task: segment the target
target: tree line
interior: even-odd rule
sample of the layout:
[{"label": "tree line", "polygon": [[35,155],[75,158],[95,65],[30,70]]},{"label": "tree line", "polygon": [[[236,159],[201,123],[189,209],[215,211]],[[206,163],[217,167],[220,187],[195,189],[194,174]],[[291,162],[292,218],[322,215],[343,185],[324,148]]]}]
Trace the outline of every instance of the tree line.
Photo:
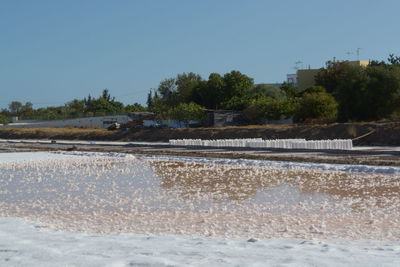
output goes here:
[{"label": "tree line", "polygon": [[291,118],[296,122],[324,122],[367,121],[400,118],[400,57],[390,55],[387,61],[371,61],[367,67],[350,65],[345,61],[328,61],[325,68],[321,68],[315,78],[315,86],[301,90],[290,84],[284,83],[279,87],[266,84],[255,84],[252,78],[238,71],[232,71],[225,74],[212,73],[204,80],[200,75],[192,72],[179,74],[175,77],[165,79],[159,83],[158,87],[150,90],[147,97],[147,106],[143,106],[137,103],[130,105],[125,105],[112,97],[107,88],[97,99],[90,96],[80,100],[75,99],[61,106],[34,109],[32,103],[28,102],[24,104],[16,101],[10,103],[8,109],[3,109],[0,113],[0,121],[5,122],[12,116],[18,116],[23,119],[53,119],[122,114],[135,111],[150,111],[155,113],[158,119],[174,119],[182,121],[197,120],[201,119],[206,109],[218,109],[233,110],[242,112],[249,123],[254,124],[262,123],[268,120]]},{"label": "tree line", "polygon": [[65,119],[72,118],[87,117],[111,115],[124,114],[136,111],[145,111],[146,108],[137,103],[130,105],[125,105],[121,102],[115,100],[115,97],[111,96],[108,89],[104,89],[101,95],[97,98],[89,95],[83,99],[74,99],[61,106],[52,106],[34,109],[32,103],[28,102],[24,104],[18,101],[14,101],[9,104],[7,109],[3,109],[0,113],[0,121],[5,122],[9,122],[11,117],[17,116],[21,119],[30,120],[28,119],[45,120]]},{"label": "tree line", "polygon": [[268,120],[276,120],[288,118],[293,118],[294,122],[320,122],[324,123],[353,121],[394,120],[400,120],[400,57],[392,55],[385,61],[372,60],[368,66],[358,66],[350,64],[346,61],[328,61],[325,68],[321,68],[315,78],[315,85],[305,89],[301,90],[290,84],[284,83],[279,87],[266,84],[254,84],[254,80],[250,77],[237,71],[232,71],[223,75],[212,72],[206,80],[199,75],[191,72],[179,74],[175,77],[163,80],[156,89],[150,90],[147,100],[147,108],[162,118],[171,118],[171,110],[189,110],[187,105],[191,104],[191,110],[221,109],[241,111],[249,123],[262,123]]}]

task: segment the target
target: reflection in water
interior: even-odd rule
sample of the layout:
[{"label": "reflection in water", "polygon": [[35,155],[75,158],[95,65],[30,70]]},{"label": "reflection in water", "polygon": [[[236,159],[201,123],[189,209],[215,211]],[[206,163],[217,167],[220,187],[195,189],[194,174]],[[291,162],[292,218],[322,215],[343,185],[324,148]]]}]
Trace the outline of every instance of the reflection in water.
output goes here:
[{"label": "reflection in water", "polygon": [[[302,168],[287,169],[283,168],[256,167],[243,165],[217,164],[190,162],[154,161],[151,165],[155,174],[162,180],[161,184],[162,188],[178,190],[185,197],[201,193],[212,193],[216,199],[243,200],[251,198],[258,192],[272,192],[279,186],[284,185],[293,188],[280,201],[298,191],[311,197],[324,195],[344,199],[349,198],[359,201],[369,200],[374,197],[378,199],[383,197],[396,200],[400,198],[400,176],[391,175],[356,173],[349,173],[337,171],[312,171]],[[391,205],[390,201],[377,200],[374,204],[380,207]]]},{"label": "reflection in water", "polygon": [[45,161],[10,163],[0,163],[0,215],[25,217],[49,223],[55,228],[104,232],[140,232],[207,235],[269,237],[277,236],[296,237],[308,237],[312,236],[392,239],[400,236],[400,177],[394,175],[315,170],[304,168],[282,168],[239,164],[153,159],[147,160],[130,157],[96,157],[78,156],[74,158]]}]

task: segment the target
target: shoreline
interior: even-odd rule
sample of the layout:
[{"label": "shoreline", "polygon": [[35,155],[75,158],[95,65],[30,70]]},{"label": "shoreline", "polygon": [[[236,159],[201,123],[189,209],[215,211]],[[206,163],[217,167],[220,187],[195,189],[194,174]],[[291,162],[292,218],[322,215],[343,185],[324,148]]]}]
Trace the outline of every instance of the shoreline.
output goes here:
[{"label": "shoreline", "polygon": [[242,159],[292,162],[315,163],[340,164],[365,165],[385,166],[400,167],[400,147],[356,147],[352,150],[301,150],[279,149],[261,149],[239,148],[219,148],[172,146],[167,143],[157,142],[96,142],[59,140],[55,141],[43,140],[6,140],[2,139],[0,142],[0,153],[4,153],[13,152],[13,150],[1,150],[1,148],[19,149],[15,152],[34,151],[72,151],[95,152],[114,152],[131,154],[181,156],[188,157],[211,158]]}]

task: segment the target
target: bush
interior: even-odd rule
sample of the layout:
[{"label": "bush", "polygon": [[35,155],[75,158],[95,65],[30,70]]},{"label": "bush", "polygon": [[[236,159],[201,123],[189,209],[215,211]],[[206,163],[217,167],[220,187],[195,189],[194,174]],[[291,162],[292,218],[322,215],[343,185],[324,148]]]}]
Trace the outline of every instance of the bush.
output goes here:
[{"label": "bush", "polygon": [[4,124],[5,125],[9,123],[9,119],[5,116],[6,115],[0,114],[0,124]]},{"label": "bush", "polygon": [[204,108],[201,106],[192,102],[190,103],[182,103],[175,107],[170,109],[167,113],[167,118],[180,121],[187,123],[191,120],[202,120],[204,116]]},{"label": "bush", "polygon": [[304,122],[308,121],[319,122],[332,122],[337,119],[338,111],[338,104],[334,98],[330,94],[323,92],[316,92],[314,93],[307,93],[300,99],[298,107],[295,113],[294,120],[296,122]]},{"label": "bush", "polygon": [[244,110],[244,114],[246,118],[250,123],[254,123],[258,124],[264,122],[262,121],[266,119],[271,120],[278,120],[283,118],[281,117],[288,118],[293,115],[296,105],[296,103],[291,99],[273,99],[269,97],[262,97],[251,101],[248,107]]}]

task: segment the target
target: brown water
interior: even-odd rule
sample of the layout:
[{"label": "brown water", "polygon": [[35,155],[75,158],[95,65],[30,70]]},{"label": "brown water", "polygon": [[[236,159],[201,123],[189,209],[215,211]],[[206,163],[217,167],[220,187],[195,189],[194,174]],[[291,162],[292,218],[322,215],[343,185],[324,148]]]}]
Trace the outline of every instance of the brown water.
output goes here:
[{"label": "brown water", "polygon": [[106,157],[90,157],[78,156],[70,159],[30,162],[6,163],[0,164],[0,215],[21,217],[46,223],[48,227],[71,230],[102,232],[131,232],[138,233],[270,237],[303,237],[400,239],[400,175],[329,171],[301,168],[285,168],[240,164],[229,164],[191,160],[145,159]]}]

